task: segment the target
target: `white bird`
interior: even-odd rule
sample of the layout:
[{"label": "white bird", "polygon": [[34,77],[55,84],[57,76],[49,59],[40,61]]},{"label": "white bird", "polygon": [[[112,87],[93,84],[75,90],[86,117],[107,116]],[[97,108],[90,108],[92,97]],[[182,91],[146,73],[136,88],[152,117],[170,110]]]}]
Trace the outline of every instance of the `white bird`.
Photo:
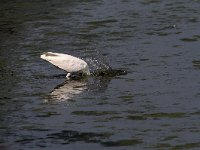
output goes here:
[{"label": "white bird", "polygon": [[88,65],[85,61],[81,59],[67,54],[57,53],[49,52],[47,52],[43,54],[39,57],[47,61],[61,69],[66,71],[67,73],[66,77],[68,78],[72,73],[81,73],[85,75],[90,75],[90,73]]}]

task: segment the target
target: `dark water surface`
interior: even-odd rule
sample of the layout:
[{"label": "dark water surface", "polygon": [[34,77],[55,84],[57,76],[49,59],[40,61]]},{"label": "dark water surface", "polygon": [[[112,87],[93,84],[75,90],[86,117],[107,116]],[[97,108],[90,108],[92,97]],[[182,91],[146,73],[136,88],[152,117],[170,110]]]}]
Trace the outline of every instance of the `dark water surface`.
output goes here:
[{"label": "dark water surface", "polygon": [[[8,1],[2,0],[0,4],[0,125],[0,150],[23,150],[36,149],[55,150],[104,149],[116,150],[139,149],[200,149],[200,9],[200,0],[170,0],[166,1],[156,0],[54,0],[47,1],[43,0],[12,0]],[[88,60],[92,69],[98,71],[105,67],[105,60],[113,68],[127,71],[127,73],[114,76],[102,75],[67,81],[63,76],[64,72],[45,62],[39,58],[40,54],[48,51],[59,52],[71,54]]]}]

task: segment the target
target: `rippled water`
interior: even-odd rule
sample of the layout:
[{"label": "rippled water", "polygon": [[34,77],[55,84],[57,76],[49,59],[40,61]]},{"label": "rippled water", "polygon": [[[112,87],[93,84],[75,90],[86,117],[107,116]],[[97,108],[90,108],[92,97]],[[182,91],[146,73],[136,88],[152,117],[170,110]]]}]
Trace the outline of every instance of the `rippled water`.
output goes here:
[{"label": "rippled water", "polygon": [[[156,0],[103,0],[99,1],[81,0],[53,0],[47,1],[43,0],[27,1],[22,0],[10,1],[2,0],[0,4],[0,120],[0,149],[11,150],[46,149],[50,150],[59,149],[111,149],[115,150],[130,149],[200,149],[200,91],[200,53],[199,49],[200,45],[200,0],[170,0],[166,1]],[[91,69],[104,68],[107,63],[115,70],[121,70],[127,72],[113,75],[105,74],[74,80],[65,80],[64,72],[45,62],[40,59],[40,54],[49,51],[67,53],[84,59],[90,62]]]}]

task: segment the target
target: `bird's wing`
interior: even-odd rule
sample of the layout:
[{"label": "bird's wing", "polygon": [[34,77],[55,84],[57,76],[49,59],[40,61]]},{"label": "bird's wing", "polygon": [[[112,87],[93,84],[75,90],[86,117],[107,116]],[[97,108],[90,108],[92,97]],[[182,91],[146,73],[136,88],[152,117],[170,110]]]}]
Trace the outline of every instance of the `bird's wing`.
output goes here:
[{"label": "bird's wing", "polygon": [[48,55],[46,60],[48,61],[59,68],[64,70],[68,72],[78,72],[84,70],[87,65],[87,63],[81,59],[78,58],[70,55],[57,53],[51,53]]}]

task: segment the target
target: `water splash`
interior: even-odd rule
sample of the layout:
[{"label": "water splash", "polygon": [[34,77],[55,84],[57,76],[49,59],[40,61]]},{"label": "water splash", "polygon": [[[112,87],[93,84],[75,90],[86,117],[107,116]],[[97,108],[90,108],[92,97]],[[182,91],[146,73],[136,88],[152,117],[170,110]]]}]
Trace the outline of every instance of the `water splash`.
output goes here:
[{"label": "water splash", "polygon": [[87,57],[86,55],[85,61],[88,63],[92,76],[111,76],[124,75],[128,73],[124,70],[113,69],[110,65],[108,60],[106,56],[102,54],[98,51],[96,50],[92,50],[94,51],[89,51],[89,53],[90,56]]},{"label": "water splash", "polygon": [[[88,57],[84,60],[88,63],[91,73],[94,74],[96,72],[100,71],[104,72],[102,71],[112,70],[112,69],[107,60],[105,56],[98,51],[96,50],[94,50],[92,56],[92,57]],[[90,55],[91,56],[91,52]]]}]

